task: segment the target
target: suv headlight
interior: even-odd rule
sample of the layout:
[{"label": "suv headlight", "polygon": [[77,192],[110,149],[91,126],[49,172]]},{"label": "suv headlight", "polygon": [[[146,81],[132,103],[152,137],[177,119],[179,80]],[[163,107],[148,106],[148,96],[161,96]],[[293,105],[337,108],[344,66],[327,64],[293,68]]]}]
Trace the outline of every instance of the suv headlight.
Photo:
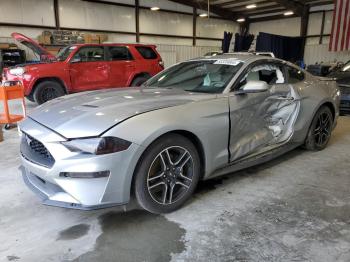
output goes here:
[{"label": "suv headlight", "polygon": [[61,143],[72,152],[78,152],[90,154],[99,155],[108,154],[123,151],[128,149],[131,144],[131,142],[119,138],[113,137],[103,137],[99,138],[94,138],[78,139],[62,142]]},{"label": "suv headlight", "polygon": [[25,68],[21,67],[15,67],[17,68],[13,68],[9,70],[9,72],[11,75],[22,76],[25,72]]}]

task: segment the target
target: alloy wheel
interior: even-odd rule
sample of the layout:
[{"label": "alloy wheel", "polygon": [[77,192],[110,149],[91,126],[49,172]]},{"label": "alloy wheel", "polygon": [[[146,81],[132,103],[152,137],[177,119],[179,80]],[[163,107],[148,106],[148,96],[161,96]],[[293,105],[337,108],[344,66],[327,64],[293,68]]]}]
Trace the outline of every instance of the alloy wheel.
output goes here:
[{"label": "alloy wheel", "polygon": [[320,147],[324,146],[328,141],[330,137],[331,133],[331,125],[332,121],[331,120],[331,116],[326,112],[322,112],[324,113],[320,114],[317,120],[317,123],[314,131],[315,141],[316,145]]},{"label": "alloy wheel", "polygon": [[58,95],[56,89],[52,87],[47,87],[43,90],[42,95],[43,102],[44,101],[48,101],[53,99],[57,97],[58,97]]},{"label": "alloy wheel", "polygon": [[182,147],[176,146],[172,146],[165,149],[156,156],[149,169],[147,177],[147,188],[149,193],[153,200],[162,205],[169,205],[174,203],[182,198],[190,187],[192,183],[193,173],[193,159],[189,151]]}]

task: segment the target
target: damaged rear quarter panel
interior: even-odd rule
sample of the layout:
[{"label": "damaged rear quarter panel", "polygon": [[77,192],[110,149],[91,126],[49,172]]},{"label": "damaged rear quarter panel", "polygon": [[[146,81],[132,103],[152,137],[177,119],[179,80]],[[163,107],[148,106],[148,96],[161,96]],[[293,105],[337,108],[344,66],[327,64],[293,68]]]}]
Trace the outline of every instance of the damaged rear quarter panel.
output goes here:
[{"label": "damaged rear quarter panel", "polygon": [[322,81],[306,72],[305,75],[305,80],[295,85],[296,90],[299,94],[301,98],[301,111],[296,121],[293,139],[293,142],[298,143],[304,143],[307,133],[314,117],[319,108],[326,103],[331,103],[335,112],[336,119],[339,115],[339,98],[337,94],[339,90],[336,85],[336,81]]}]

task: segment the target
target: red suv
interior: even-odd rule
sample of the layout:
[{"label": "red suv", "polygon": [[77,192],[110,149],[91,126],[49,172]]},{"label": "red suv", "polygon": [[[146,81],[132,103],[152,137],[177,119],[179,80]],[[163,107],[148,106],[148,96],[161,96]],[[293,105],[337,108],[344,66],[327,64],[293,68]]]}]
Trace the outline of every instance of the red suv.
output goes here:
[{"label": "red suv", "polygon": [[31,39],[17,33],[11,34],[15,39],[33,50],[40,58],[40,62],[30,63],[10,68],[4,69],[3,76],[3,83],[20,81],[23,85],[25,89],[25,94],[28,99],[39,104],[60,96],[71,93],[116,87],[139,86],[149,78],[164,69],[162,60],[154,45],[130,44],[78,44],[64,47],[55,57]]}]

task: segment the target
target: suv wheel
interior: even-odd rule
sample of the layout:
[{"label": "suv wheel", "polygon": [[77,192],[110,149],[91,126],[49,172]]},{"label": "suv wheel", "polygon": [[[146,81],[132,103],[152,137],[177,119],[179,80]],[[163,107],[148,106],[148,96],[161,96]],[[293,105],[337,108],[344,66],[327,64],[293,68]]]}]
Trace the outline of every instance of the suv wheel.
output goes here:
[{"label": "suv wheel", "polygon": [[31,102],[35,102],[33,95],[34,94],[31,94],[25,97]]},{"label": "suv wheel", "polygon": [[58,83],[54,81],[45,81],[43,82],[42,82],[37,85],[33,94],[34,101],[39,105],[44,103],[55,98],[65,95],[65,93],[61,85]]},{"label": "suv wheel", "polygon": [[130,86],[133,87],[138,87],[140,86],[150,78],[143,76],[139,76],[134,79],[133,80]]},{"label": "suv wheel", "polygon": [[151,145],[146,151],[141,159],[135,174],[134,187],[137,200],[141,207],[155,214],[168,213],[177,209],[185,203],[191,196],[197,185],[200,175],[200,161],[198,153],[194,145],[186,138],[180,135],[172,134],[160,138]]}]

